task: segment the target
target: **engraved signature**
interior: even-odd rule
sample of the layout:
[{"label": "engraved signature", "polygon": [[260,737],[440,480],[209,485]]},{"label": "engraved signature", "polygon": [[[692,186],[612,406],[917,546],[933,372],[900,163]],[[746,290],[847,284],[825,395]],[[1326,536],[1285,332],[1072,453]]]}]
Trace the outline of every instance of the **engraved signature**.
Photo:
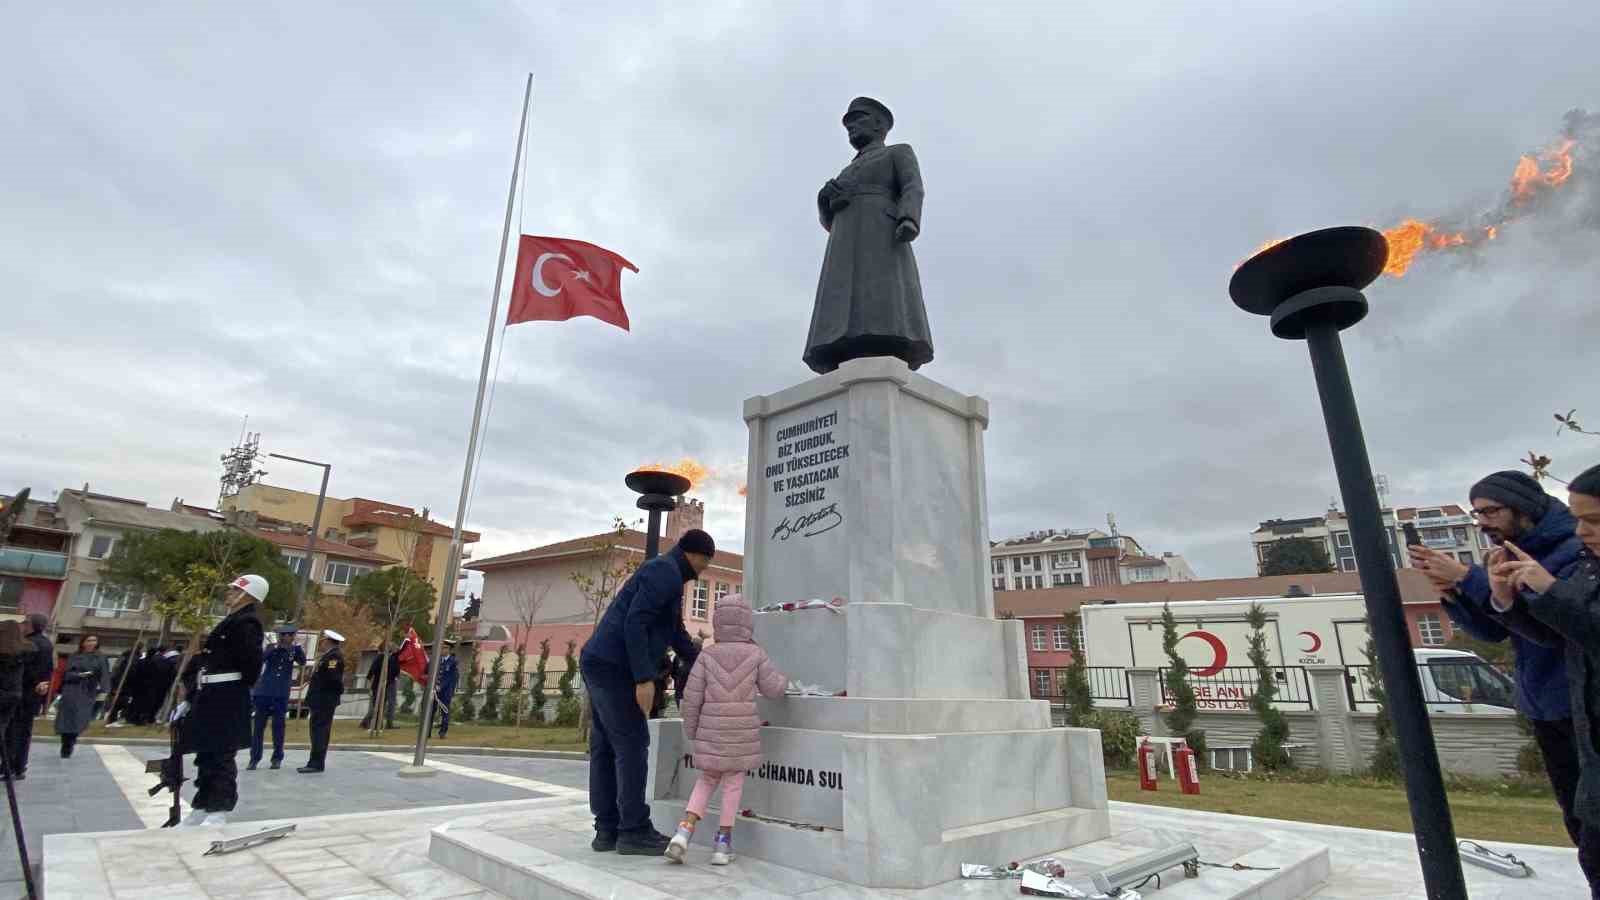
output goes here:
[{"label": "engraved signature", "polygon": [[837,509],[837,503],[831,503],[815,512],[804,515],[792,521],[787,516],[774,530],[770,539],[782,541],[786,541],[792,537],[813,537],[842,526],[843,516]]}]

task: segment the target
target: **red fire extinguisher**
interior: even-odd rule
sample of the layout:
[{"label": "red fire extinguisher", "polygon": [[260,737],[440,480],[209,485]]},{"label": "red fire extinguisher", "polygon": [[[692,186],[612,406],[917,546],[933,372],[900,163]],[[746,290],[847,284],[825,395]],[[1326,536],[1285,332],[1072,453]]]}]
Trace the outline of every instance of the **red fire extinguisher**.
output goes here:
[{"label": "red fire extinguisher", "polygon": [[1157,791],[1158,785],[1156,751],[1153,745],[1148,741],[1142,741],[1138,749],[1137,754],[1140,784],[1141,790],[1150,791]]},{"label": "red fire extinguisher", "polygon": [[1182,794],[1200,794],[1200,789],[1198,774],[1198,769],[1194,751],[1185,743],[1178,746],[1175,750],[1175,762]]}]

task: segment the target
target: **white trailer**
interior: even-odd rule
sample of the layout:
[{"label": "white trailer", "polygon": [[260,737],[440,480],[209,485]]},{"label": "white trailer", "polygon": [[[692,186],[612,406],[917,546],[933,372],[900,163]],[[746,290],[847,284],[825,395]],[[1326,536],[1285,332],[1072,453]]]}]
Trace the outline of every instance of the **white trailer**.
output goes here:
[{"label": "white trailer", "polygon": [[[1247,619],[1251,606],[1259,603],[1266,613],[1265,650],[1279,688],[1278,706],[1289,710],[1315,707],[1305,666],[1344,666],[1350,698],[1358,710],[1375,709],[1367,670],[1365,604],[1359,593],[1300,597],[1244,598],[1170,603],[1180,636],[1176,648],[1190,669],[1190,678],[1201,710],[1247,710],[1257,681],[1248,654],[1251,629]],[[1095,671],[1136,668],[1166,668],[1169,663],[1163,645],[1162,618],[1166,603],[1109,603],[1081,607],[1086,663]],[[1509,679],[1472,653],[1423,647],[1414,651],[1429,711],[1436,714],[1506,714],[1513,705],[1514,692]]]}]

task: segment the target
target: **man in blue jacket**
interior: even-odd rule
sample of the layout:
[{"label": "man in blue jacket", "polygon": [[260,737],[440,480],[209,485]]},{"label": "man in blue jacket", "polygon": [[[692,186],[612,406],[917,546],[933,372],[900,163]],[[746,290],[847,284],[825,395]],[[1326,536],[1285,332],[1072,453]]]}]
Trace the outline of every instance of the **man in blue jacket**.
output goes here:
[{"label": "man in blue jacket", "polygon": [[[1542,645],[1508,629],[1492,607],[1490,579],[1482,565],[1465,565],[1445,554],[1422,547],[1408,547],[1411,561],[1444,592],[1444,608],[1460,629],[1481,640],[1498,643],[1509,639],[1514,649],[1518,706],[1530,721],[1569,834],[1576,846],[1583,830],[1574,812],[1574,798],[1581,773],[1574,733],[1563,647]],[[1485,535],[1496,545],[1513,542],[1558,578],[1566,578],[1576,567],[1584,544],[1575,533],[1577,522],[1565,504],[1546,493],[1538,482],[1524,473],[1508,470],[1490,474],[1471,488],[1472,511]]]},{"label": "man in blue jacket", "polygon": [[273,770],[281,768],[284,752],[285,723],[296,670],[306,664],[305,650],[293,641],[298,630],[291,623],[276,628],[277,643],[264,654],[261,672],[251,695],[254,709],[254,721],[248,770],[256,770],[264,754],[264,733],[270,721],[272,731],[273,749],[270,765]]},{"label": "man in blue jacket", "polygon": [[444,643],[445,656],[440,660],[436,686],[437,702],[435,720],[439,740],[446,738],[450,722],[450,707],[459,682],[459,664],[455,653],[456,641],[446,639]]},{"label": "man in blue jacket", "polygon": [[647,718],[654,701],[659,664],[669,645],[682,657],[692,658],[697,650],[683,623],[683,585],[698,578],[715,556],[714,541],[704,530],[688,530],[671,551],[643,564],[617,593],[581,653],[580,666],[591,706],[589,802],[596,821],[592,849],[631,855],[661,856],[671,839],[653,828],[644,794],[649,740]]}]

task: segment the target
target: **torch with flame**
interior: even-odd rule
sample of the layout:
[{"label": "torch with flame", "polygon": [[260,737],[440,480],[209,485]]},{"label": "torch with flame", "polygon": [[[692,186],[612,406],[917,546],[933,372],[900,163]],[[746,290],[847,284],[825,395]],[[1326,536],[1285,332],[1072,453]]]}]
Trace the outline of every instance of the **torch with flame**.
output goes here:
[{"label": "torch with flame", "polygon": [[676,463],[669,465],[658,463],[650,463],[639,467],[639,471],[653,471],[666,472],[679,475],[689,480],[691,489],[703,484],[710,475],[710,470],[699,462],[691,458],[685,457]]},{"label": "torch with flame", "polygon": [[[1497,238],[1501,227],[1531,213],[1537,199],[1568,184],[1574,172],[1573,150],[1579,142],[1569,135],[1557,140],[1540,153],[1524,155],[1519,159],[1510,181],[1508,198],[1501,208],[1484,217],[1485,224],[1464,230],[1449,230],[1437,223],[1408,218],[1393,227],[1382,229],[1389,246],[1388,261],[1383,274],[1398,278],[1404,276],[1418,255],[1427,252],[1474,246]],[[1575,111],[1568,116],[1568,134],[1590,120],[1600,118]],[[1257,254],[1281,242],[1271,239],[1256,249]]]}]

